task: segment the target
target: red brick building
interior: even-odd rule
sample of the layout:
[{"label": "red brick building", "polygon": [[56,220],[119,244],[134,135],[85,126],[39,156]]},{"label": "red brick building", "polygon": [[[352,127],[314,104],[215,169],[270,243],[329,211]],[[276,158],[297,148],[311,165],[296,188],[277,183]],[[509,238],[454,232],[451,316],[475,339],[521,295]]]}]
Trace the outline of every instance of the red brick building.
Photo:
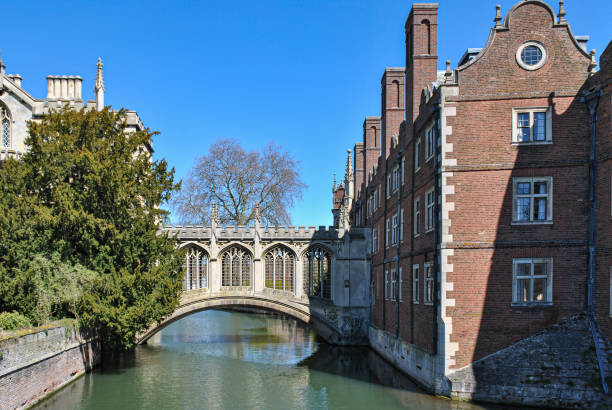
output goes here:
[{"label": "red brick building", "polygon": [[437,72],[437,4],[414,4],[406,22],[406,68],[386,68],[382,78],[381,117],[365,117],[363,142],[355,145],[355,194],[351,208],[351,224],[372,228],[372,312],[370,336],[372,347],[431,390],[448,395],[475,392],[458,373],[470,368],[472,384],[482,383],[473,364],[593,307],[599,328],[608,339],[612,339],[611,269],[612,201],[611,46],[603,53],[599,72],[593,54],[586,52],[586,37],[572,34],[562,2],[557,14],[542,0],[526,0],[516,4],[503,20],[498,7],[488,41],[482,49],[468,49],[454,70],[447,60],[446,71]]}]

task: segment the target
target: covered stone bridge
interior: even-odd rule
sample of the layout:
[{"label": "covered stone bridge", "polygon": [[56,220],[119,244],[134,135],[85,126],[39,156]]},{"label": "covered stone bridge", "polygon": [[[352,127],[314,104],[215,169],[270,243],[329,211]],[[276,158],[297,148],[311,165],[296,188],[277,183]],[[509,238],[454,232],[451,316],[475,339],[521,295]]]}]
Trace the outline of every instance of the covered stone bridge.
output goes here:
[{"label": "covered stone bridge", "polygon": [[138,337],[138,343],[143,343],[167,325],[189,314],[208,309],[235,307],[252,307],[283,313],[310,324],[317,333],[330,343],[344,345],[367,344],[367,330],[370,312],[370,264],[369,233],[365,228],[339,229],[331,227],[262,227],[256,223],[253,227],[193,226],[166,226],[160,232],[178,238],[180,247],[185,249],[183,292],[180,303],[174,313]]}]

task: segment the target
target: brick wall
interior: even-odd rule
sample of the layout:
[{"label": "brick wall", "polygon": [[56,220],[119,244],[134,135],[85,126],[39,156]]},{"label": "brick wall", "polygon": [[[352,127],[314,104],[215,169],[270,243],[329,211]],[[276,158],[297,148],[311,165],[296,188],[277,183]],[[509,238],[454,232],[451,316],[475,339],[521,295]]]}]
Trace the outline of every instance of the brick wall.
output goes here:
[{"label": "brick wall", "polygon": [[0,363],[0,408],[5,409],[21,408],[31,404],[89,370],[100,361],[99,347],[86,332],[78,332],[72,329],[59,327],[24,336],[0,341],[0,349],[2,356]]}]

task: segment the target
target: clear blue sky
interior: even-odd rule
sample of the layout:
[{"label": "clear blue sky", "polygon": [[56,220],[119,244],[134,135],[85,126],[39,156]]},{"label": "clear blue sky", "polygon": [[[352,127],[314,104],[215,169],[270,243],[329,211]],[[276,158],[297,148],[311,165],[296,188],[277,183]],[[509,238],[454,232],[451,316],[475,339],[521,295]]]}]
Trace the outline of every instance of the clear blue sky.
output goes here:
[{"label": "clear blue sky", "polygon": [[[212,142],[220,137],[236,137],[249,149],[258,149],[269,141],[280,143],[300,160],[304,181],[310,186],[292,212],[294,225],[331,225],[331,189],[333,172],[343,177],[347,149],[362,138],[362,122],[366,115],[380,115],[380,79],[385,66],[404,66],[404,23],[411,6],[411,1],[279,1],[198,2],[194,1],[118,1],[94,2],[38,1],[16,2],[4,6],[0,31],[0,47],[8,73],[22,74],[24,88],[38,98],[46,96],[46,75],[82,75],[84,99],[92,99],[96,59],[101,56],[105,65],[106,104],[137,110],[146,126],[161,132],[154,142],[157,157],[165,157],[180,179],[186,174],[197,156],[205,153]],[[450,58],[454,67],[467,47],[482,47],[486,42],[495,12],[495,4],[501,3],[504,16],[516,1],[470,1],[442,0],[439,7],[438,43],[439,69]],[[610,21],[612,2],[608,0],[567,0],[565,9],[574,34],[592,36],[588,46],[597,50],[598,57],[612,37]],[[557,11],[556,1],[550,5]]]}]

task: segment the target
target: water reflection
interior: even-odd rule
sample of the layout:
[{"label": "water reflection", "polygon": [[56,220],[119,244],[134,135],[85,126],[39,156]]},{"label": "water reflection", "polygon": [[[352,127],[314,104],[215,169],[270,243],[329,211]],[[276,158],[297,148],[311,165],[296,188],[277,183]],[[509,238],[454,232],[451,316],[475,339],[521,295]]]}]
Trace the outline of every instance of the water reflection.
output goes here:
[{"label": "water reflection", "polygon": [[423,392],[373,352],[365,348],[339,348],[320,343],[309,327],[293,319],[278,316],[220,311],[205,311],[182,319],[169,326],[149,341],[148,345],[139,347],[105,364],[94,372],[83,377],[40,405],[41,408],[58,409],[281,409],[383,409],[409,408],[417,409],[482,408],[474,405],[437,399]]}]

